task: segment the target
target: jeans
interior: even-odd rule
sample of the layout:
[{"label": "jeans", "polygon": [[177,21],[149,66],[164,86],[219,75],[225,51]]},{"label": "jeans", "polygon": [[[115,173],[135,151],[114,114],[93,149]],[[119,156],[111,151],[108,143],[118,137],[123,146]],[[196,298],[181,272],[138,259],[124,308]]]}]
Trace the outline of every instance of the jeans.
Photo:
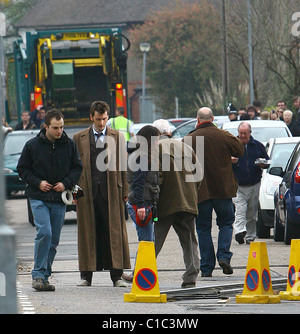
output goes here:
[{"label": "jeans", "polygon": [[140,226],[136,224],[136,220],[135,211],[131,205],[129,204],[131,203],[127,203],[128,211],[128,212],[136,227],[136,229],[138,237],[138,241],[154,241],[154,228],[152,220],[150,220],[148,224],[145,226]]},{"label": "jeans", "polygon": [[36,233],[34,251],[34,268],[32,271],[32,279],[42,278],[46,282],[52,271],[52,266],[56,253],[56,249],[58,245],[62,228],[64,223],[66,207],[64,204],[60,203],[46,202],[34,199],[30,199],[30,203],[36,228]]},{"label": "jeans", "polygon": [[[146,226],[140,226],[136,224],[136,216],[134,208],[131,206],[129,202],[127,202],[128,213],[130,216],[135,225],[138,237],[138,241],[147,241],[154,242],[155,239],[154,234],[154,225],[151,219]],[[134,275],[135,267],[134,265],[132,272],[132,276]]]},{"label": "jeans", "polygon": [[[233,231],[234,213],[234,209],[232,199],[210,199],[198,204],[199,215],[196,219],[196,228],[198,236],[200,253],[201,260],[200,261],[200,269],[202,273],[212,273],[215,267],[216,261],[216,256],[218,261],[225,259],[230,262],[232,255],[230,249]],[[214,247],[211,234],[212,222],[212,212],[214,208],[217,217],[216,221],[219,229],[217,254],[215,255]]]}]

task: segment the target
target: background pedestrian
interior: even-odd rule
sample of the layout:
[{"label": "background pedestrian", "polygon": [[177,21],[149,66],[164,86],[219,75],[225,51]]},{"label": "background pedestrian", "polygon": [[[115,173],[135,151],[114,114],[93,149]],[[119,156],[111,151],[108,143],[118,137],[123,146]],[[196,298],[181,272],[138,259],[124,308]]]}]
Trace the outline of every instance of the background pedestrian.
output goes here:
[{"label": "background pedestrian", "polygon": [[246,238],[246,244],[256,239],[256,219],[258,207],[258,202],[260,185],[262,174],[262,168],[269,166],[264,164],[257,164],[256,160],[260,158],[269,160],[269,158],[264,145],[251,136],[252,131],[249,123],[245,122],[241,122],[238,128],[238,137],[244,145],[244,155],[233,161],[233,170],[238,182],[238,188],[237,195],[233,200],[235,207],[235,222],[234,220],[235,238],[239,244],[244,244],[244,238]]}]

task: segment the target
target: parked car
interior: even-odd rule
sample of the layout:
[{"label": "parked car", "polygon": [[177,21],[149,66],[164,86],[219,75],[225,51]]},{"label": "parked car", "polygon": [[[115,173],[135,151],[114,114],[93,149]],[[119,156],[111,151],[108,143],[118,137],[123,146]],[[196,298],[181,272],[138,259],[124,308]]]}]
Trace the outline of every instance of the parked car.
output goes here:
[{"label": "parked car", "polygon": [[[172,136],[173,137],[182,139],[180,138],[182,138],[187,135],[196,128],[197,122],[197,118],[194,118],[187,121],[181,125],[176,128],[176,131],[173,131]],[[214,124],[220,128],[221,128],[224,123],[229,121],[228,116],[215,116],[214,119]]]},{"label": "parked car", "polygon": [[133,126],[133,130],[135,135],[137,134],[140,129],[147,125],[152,125],[152,123],[134,123]]},{"label": "parked car", "polygon": [[172,137],[180,139],[187,135],[188,134],[193,130],[194,130],[197,123],[196,124],[197,120],[198,119],[194,118],[184,123],[176,128],[172,133]]},{"label": "parked car", "polygon": [[[140,129],[147,125],[152,125],[152,123],[134,123],[133,126],[134,134],[136,135]],[[176,127],[170,122],[169,122],[170,124],[172,133],[176,133]]]},{"label": "parked car", "polygon": [[224,116],[214,116],[214,124],[215,124],[220,128],[222,128],[223,124],[229,122],[229,119],[227,115],[226,116],[222,115]]},{"label": "parked car", "polygon": [[194,118],[171,118],[167,120],[169,121],[169,122],[177,128],[179,126],[183,124],[188,121],[192,120]]},{"label": "parked car", "polygon": [[[285,123],[281,121],[265,120],[254,120],[250,121],[248,120],[244,122],[250,123],[252,130],[252,134],[253,138],[261,142],[266,145],[269,139],[274,138],[289,137],[293,137],[290,131]],[[236,121],[232,122],[227,122],[222,125],[222,129],[226,130],[233,134],[234,136],[238,136],[238,126],[243,121]]]},{"label": "parked car", "polygon": [[6,193],[7,197],[10,197],[12,193],[24,190],[26,186],[25,182],[20,179],[16,169],[18,161],[24,146],[26,142],[30,139],[34,137],[38,134],[40,130],[28,130],[24,131],[15,131],[8,133],[5,139],[3,152],[4,158],[4,172],[6,183]]},{"label": "parked car", "polygon": [[270,168],[275,166],[279,166],[284,169],[285,169],[287,163],[289,158],[295,147],[300,140],[300,137],[286,137],[284,138],[273,138],[269,140],[266,146],[266,149],[271,161],[269,168],[263,171],[259,196],[258,210],[257,225],[257,236],[260,238],[270,238],[270,228],[274,228],[274,193],[283,179],[279,176],[269,174]]},{"label": "parked car", "polygon": [[284,169],[280,166],[275,166],[270,169],[269,173],[283,178],[274,194],[274,205],[275,209],[274,220],[274,241],[284,241],[288,246],[291,242],[291,239],[296,239],[300,238],[300,141],[296,146],[289,159],[286,168]]}]

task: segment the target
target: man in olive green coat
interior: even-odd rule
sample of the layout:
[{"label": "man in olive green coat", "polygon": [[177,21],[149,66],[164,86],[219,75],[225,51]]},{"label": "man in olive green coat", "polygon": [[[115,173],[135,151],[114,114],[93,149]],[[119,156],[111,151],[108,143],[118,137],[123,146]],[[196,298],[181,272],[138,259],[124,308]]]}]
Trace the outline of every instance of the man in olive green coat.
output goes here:
[{"label": "man in olive green coat", "polygon": [[152,124],[161,132],[159,153],[160,191],[158,205],[158,222],[154,224],[155,240],[155,246],[156,256],[158,255],[163,245],[171,226],[172,226],[179,238],[181,246],[183,250],[183,256],[186,270],[182,277],[183,279],[182,288],[195,287],[199,269],[200,262],[195,227],[195,218],[198,212],[197,207],[197,189],[202,179],[202,172],[201,167],[193,150],[187,145],[180,141],[171,138],[171,130],[169,122],[165,120],[157,120]]},{"label": "man in olive green coat", "polygon": [[[196,227],[198,236],[201,260],[200,268],[202,277],[210,277],[215,267],[216,257],[222,269],[224,274],[232,274],[233,272],[230,262],[232,255],[230,250],[233,230],[234,214],[234,209],[232,199],[236,195],[238,184],[233,172],[232,165],[232,157],[241,157],[244,152],[243,145],[239,139],[228,132],[220,129],[213,124],[214,115],[210,108],[205,107],[200,109],[197,114],[198,123],[197,128],[184,138],[184,142],[192,146],[195,152],[197,151],[197,139],[204,138],[204,177],[198,192],[198,206],[199,214],[196,221]],[[212,211],[215,210],[217,218],[217,224],[219,228],[218,245],[217,255],[215,255],[211,234],[212,222]]]},{"label": "man in olive green coat", "polygon": [[[126,164],[126,146],[124,136],[117,131],[106,126],[109,114],[109,107],[104,101],[96,101],[90,106],[90,118],[94,125],[81,131],[73,136],[82,161],[83,169],[79,184],[84,192],[84,197],[79,198],[77,204],[78,244],[79,268],[81,275],[81,280],[77,285],[84,286],[91,285],[93,271],[109,270],[114,286],[120,287],[126,285],[121,279],[123,269],[130,268],[130,259],[124,207],[128,192],[128,186],[126,174],[126,169],[121,168],[120,156],[125,153],[125,166]],[[109,161],[115,162],[111,165],[105,165],[105,158],[102,163],[104,170],[100,170],[101,160],[105,155]],[[106,147],[100,143],[107,144],[107,150],[103,149]]]}]

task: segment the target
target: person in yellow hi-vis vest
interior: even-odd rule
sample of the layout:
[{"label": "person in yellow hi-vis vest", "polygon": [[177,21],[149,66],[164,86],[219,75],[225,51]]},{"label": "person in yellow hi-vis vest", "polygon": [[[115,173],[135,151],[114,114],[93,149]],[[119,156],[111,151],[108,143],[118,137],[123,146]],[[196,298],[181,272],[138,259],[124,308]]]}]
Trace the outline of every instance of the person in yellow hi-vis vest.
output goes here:
[{"label": "person in yellow hi-vis vest", "polygon": [[116,110],[116,117],[114,118],[109,119],[107,123],[108,126],[123,133],[126,140],[128,144],[129,139],[134,136],[133,126],[133,122],[123,116],[125,111],[124,107],[118,107]]}]

